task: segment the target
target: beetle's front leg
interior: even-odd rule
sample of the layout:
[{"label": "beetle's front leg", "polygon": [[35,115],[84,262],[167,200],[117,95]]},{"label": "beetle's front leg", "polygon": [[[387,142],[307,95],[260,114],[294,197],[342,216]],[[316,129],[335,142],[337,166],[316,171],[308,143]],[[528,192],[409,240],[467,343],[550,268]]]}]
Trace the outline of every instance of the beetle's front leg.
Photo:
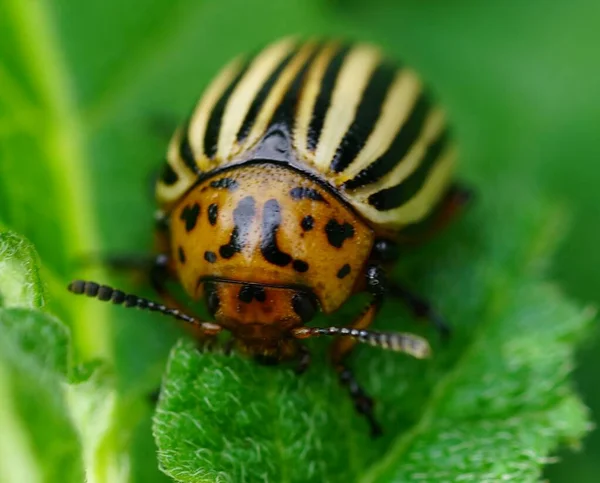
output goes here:
[{"label": "beetle's front leg", "polygon": [[[390,279],[386,284],[388,295],[402,301],[416,318],[424,319],[432,323],[439,332],[443,338],[448,338],[451,332],[451,329],[443,317],[439,314],[428,300],[421,296],[413,292],[405,286]],[[372,259],[382,263],[387,263],[396,261],[399,254],[399,249],[396,243],[385,239],[381,239],[376,241],[371,255]]]},{"label": "beetle's front leg", "polygon": [[297,365],[295,369],[296,374],[299,375],[303,374],[308,368],[310,364],[311,360],[310,350],[303,344],[301,342],[298,347],[298,353],[299,353]]},{"label": "beetle's front leg", "polygon": [[410,310],[414,317],[427,320],[432,323],[444,339],[447,339],[451,333],[450,327],[444,318],[438,313],[430,302],[421,296],[416,294],[402,285],[395,282],[390,282],[388,288],[390,296],[400,299]]},{"label": "beetle's front leg", "polygon": [[[366,417],[370,425],[373,437],[381,434],[381,428],[374,416],[374,401],[362,388],[356,380],[353,373],[346,363],[346,359],[358,341],[354,339],[346,338],[340,338],[333,343],[331,355],[332,361],[339,376],[340,383],[347,388],[357,411]],[[370,265],[366,271],[366,284],[368,292],[372,295],[372,300],[365,310],[347,327],[355,329],[365,329],[369,327],[382,306],[386,289],[385,271],[377,265]]]}]

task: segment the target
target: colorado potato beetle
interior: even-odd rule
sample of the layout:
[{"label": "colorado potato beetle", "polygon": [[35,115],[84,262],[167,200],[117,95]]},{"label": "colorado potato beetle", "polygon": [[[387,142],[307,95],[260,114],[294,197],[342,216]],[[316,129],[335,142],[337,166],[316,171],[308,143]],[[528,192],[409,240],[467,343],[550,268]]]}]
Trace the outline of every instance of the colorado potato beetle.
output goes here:
[{"label": "colorado potato beetle", "polygon": [[[119,304],[162,312],[193,325],[199,338],[211,338],[226,329],[238,350],[266,361],[299,360],[299,373],[309,364],[309,354],[301,340],[321,336],[335,336],[330,359],[358,409],[368,420],[374,434],[381,430],[373,415],[373,400],[360,388],[346,362],[356,341],[425,359],[431,352],[426,340],[416,335],[368,330],[387,295],[401,298],[416,316],[432,320],[443,333],[448,327],[425,300],[386,278],[384,266],[395,260],[398,246],[408,241],[406,228],[430,220],[436,228],[444,224],[465,200],[465,192],[450,182],[456,153],[443,111],[434,101],[413,69],[390,62],[372,45],[283,39],[252,56],[233,59],[209,84],[189,118],[172,136],[163,171],[156,185],[158,253],[150,277],[165,305],[91,282],[74,281],[68,289]],[[327,314],[335,313],[353,294],[367,291],[372,298],[366,309],[348,325],[327,327],[306,326],[319,310]],[[215,321],[202,321],[173,296],[164,282],[176,279],[192,299],[204,299]]]}]

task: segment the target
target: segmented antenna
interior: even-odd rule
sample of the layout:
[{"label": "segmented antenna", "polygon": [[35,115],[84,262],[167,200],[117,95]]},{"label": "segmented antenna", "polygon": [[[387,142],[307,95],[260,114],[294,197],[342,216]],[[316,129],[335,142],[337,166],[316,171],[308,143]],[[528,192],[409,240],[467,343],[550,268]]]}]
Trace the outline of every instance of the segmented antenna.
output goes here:
[{"label": "segmented antenna", "polygon": [[349,337],[355,339],[360,342],[373,346],[397,352],[403,352],[417,358],[422,359],[430,356],[431,350],[428,342],[423,338],[413,334],[405,333],[393,333],[351,328],[347,327],[329,327],[325,328],[305,327],[300,327],[292,330],[294,337],[301,339],[323,336],[332,336]]},{"label": "segmented antenna", "polygon": [[117,305],[122,305],[127,308],[136,308],[160,313],[202,328],[207,335],[217,333],[221,330],[221,326],[213,323],[201,321],[175,308],[171,308],[164,305],[142,297],[133,294],[129,294],[106,285],[100,285],[96,282],[79,280],[75,280],[68,285],[68,290],[73,293],[79,295],[85,295],[89,297],[96,298],[101,301],[109,301]]}]

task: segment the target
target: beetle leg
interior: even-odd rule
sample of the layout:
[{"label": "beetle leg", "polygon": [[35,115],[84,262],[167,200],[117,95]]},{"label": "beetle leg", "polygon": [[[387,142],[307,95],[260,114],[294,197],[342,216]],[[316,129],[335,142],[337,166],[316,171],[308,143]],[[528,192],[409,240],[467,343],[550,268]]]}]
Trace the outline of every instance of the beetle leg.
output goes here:
[{"label": "beetle leg", "polygon": [[311,357],[309,349],[303,344],[299,344],[298,351],[299,349],[299,357],[297,365],[295,369],[296,374],[299,375],[303,374],[307,370],[309,366],[311,361]]},{"label": "beetle leg", "polygon": [[[348,327],[358,329],[366,329],[371,325],[375,317],[381,308],[386,290],[387,283],[384,270],[379,265],[370,265],[366,271],[366,283],[368,292],[372,295],[372,300],[366,308]],[[356,340],[348,338],[341,338],[332,343],[332,358],[335,364],[343,360],[356,344]]]},{"label": "beetle leg", "polygon": [[451,335],[451,329],[445,320],[435,309],[429,301],[411,291],[402,285],[395,282],[388,282],[388,292],[390,296],[400,299],[408,308],[416,318],[425,319],[433,324],[445,340]]},{"label": "beetle leg", "polygon": [[[333,343],[331,353],[332,362],[339,375],[340,383],[347,387],[356,409],[361,414],[367,418],[373,436],[381,435],[381,428],[375,419],[373,412],[374,402],[359,385],[352,372],[344,362],[357,342],[356,340],[349,338],[340,338]],[[357,317],[349,327],[357,329],[364,329],[370,326],[382,305],[385,292],[385,274],[382,268],[377,265],[370,265],[366,271],[366,278],[367,290],[372,294],[372,301],[359,317]]]},{"label": "beetle leg", "polygon": [[343,364],[339,364],[336,368],[338,370],[340,383],[348,388],[349,393],[354,403],[354,405],[358,413],[364,415],[368,422],[371,429],[371,433],[374,438],[382,434],[381,427],[375,418],[374,413],[374,401],[360,386],[356,380],[351,370]]}]

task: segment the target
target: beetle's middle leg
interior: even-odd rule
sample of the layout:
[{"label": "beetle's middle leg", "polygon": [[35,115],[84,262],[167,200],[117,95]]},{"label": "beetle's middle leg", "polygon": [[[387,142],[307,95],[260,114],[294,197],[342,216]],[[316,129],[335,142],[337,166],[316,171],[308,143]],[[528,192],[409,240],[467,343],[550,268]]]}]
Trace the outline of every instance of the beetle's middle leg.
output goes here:
[{"label": "beetle's middle leg", "polygon": [[[353,373],[346,363],[346,359],[357,342],[355,339],[345,338],[339,338],[332,345],[331,358],[335,368],[338,373],[341,384],[347,387],[355,406],[356,410],[367,418],[373,436],[381,435],[381,428],[374,416],[374,401],[357,382]],[[367,268],[366,275],[367,289],[372,296],[371,302],[363,312],[347,327],[355,329],[365,329],[369,327],[382,306],[385,293],[385,274],[382,268],[376,265],[372,265]]]},{"label": "beetle's middle leg", "polygon": [[[394,281],[390,280],[386,284],[387,295],[402,301],[416,318],[420,319],[424,319],[432,323],[444,339],[448,338],[451,332],[450,328],[443,316],[439,314],[428,300],[412,291],[405,286]],[[381,263],[386,263],[396,261],[399,255],[397,244],[390,240],[381,239],[376,241],[371,257],[375,260]]]},{"label": "beetle's middle leg", "polygon": [[443,316],[438,313],[431,303],[423,297],[413,292],[404,286],[393,281],[388,284],[389,295],[402,301],[408,308],[415,318],[428,320],[438,331],[443,339],[447,339],[451,333],[450,327]]}]

